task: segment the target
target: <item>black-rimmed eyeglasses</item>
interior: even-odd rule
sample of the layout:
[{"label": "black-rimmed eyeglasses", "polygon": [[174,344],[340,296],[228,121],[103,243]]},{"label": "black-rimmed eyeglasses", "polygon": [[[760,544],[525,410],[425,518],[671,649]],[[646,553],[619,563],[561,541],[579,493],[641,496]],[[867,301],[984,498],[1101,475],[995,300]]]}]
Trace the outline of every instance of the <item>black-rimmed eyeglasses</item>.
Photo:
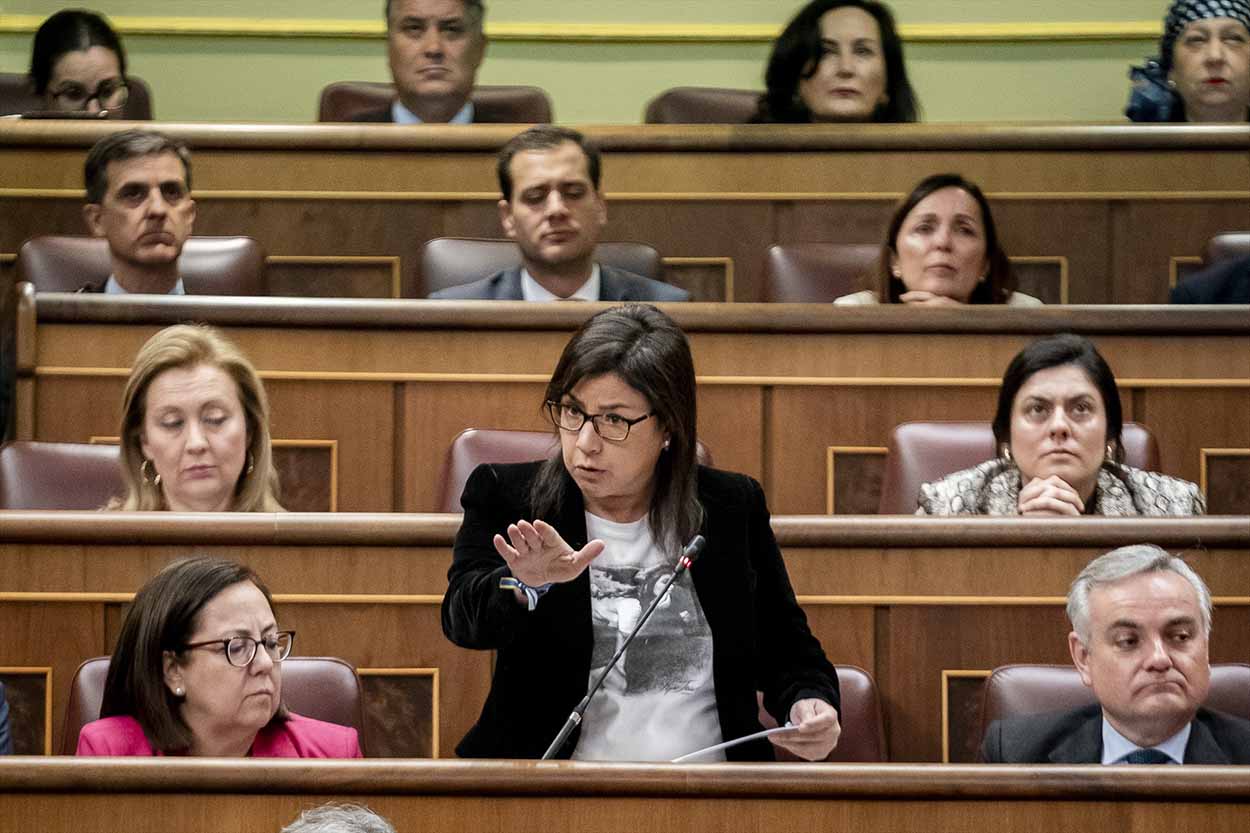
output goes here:
[{"label": "black-rimmed eyeglasses", "polygon": [[617,442],[626,440],[632,427],[654,415],[654,411],[632,419],[614,413],[598,414],[588,414],[574,405],[548,401],[546,404],[551,421],[560,429],[571,432],[579,432],[587,420],[591,421],[595,432],[603,439]]},{"label": "black-rimmed eyeglasses", "polygon": [[246,668],[252,663],[258,651],[258,647],[263,645],[269,657],[275,662],[280,662],[288,657],[293,646],[295,631],[289,630],[278,632],[259,640],[248,636],[237,636],[224,639],[212,640],[185,644],[181,647],[186,650],[220,645],[227,660],[233,666]]},{"label": "black-rimmed eyeglasses", "polygon": [[86,110],[91,101],[95,100],[101,110],[116,110],[124,107],[128,100],[129,90],[127,82],[123,80],[105,80],[92,93],[77,83],[68,83],[50,95],[65,110]]}]

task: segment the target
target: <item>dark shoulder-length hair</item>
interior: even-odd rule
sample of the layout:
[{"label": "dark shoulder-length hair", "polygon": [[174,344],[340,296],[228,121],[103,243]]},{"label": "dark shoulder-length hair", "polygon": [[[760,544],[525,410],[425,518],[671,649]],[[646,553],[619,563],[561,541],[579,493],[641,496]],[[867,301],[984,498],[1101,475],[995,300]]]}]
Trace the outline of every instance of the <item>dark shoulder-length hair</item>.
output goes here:
[{"label": "dark shoulder-length hair", "polygon": [[878,262],[874,289],[883,303],[900,303],[900,296],[908,290],[903,281],[894,276],[892,266],[897,253],[897,241],[906,218],[920,202],[937,191],[952,187],[963,190],[975,200],[981,212],[986,244],[987,277],[974,288],[969,302],[976,304],[1006,303],[1016,289],[1016,280],[1009,257],[1001,245],[988,200],[976,184],[955,173],[944,173],[930,176],[918,183],[912,191],[897,207],[888,225]]},{"label": "dark shoulder-length hair", "polygon": [[[545,402],[559,402],[584,379],[614,373],[645,397],[660,424],[669,435],[669,448],[662,452],[656,465],[649,520],[654,538],[659,545],[669,547],[691,538],[701,526],[703,511],[697,497],[696,448],[697,415],[695,373],[691,352],[684,332],[664,313],[648,304],[629,304],[600,312],[585,322],[567,343],[547,386]],[[556,512],[569,488],[577,488],[558,453],[543,464],[531,488],[531,502],[538,517]]]},{"label": "dark shoulder-length hair", "polygon": [[29,78],[33,91],[40,96],[46,94],[56,62],[66,53],[86,50],[94,46],[100,46],[111,51],[117,56],[120,74],[124,80],[127,76],[127,64],[125,52],[117,34],[103,17],[88,10],[71,9],[57,12],[44,21],[37,30],[33,42]]},{"label": "dark shoulder-length hair", "polygon": [[886,73],[887,100],[873,111],[870,122],[907,123],[919,121],[919,103],[907,76],[902,44],[892,13],[885,4],[874,0],[812,0],[790,21],[774,44],[765,75],[766,92],[761,96],[756,121],[767,123],[806,123],[812,121],[810,112],[798,94],[799,81],[814,75],[824,53],[819,22],[825,13],[841,7],[861,8],[875,19],[880,30]]},{"label": "dark shoulder-length hair", "polygon": [[[180,657],[186,652],[183,647],[192,636],[200,610],[222,591],[240,582],[251,582],[261,591],[273,611],[273,599],[267,587],[254,571],[238,563],[213,557],[201,556],[177,561],[164,568],[138,591],[123,622],[107,675],[100,716],[130,716],[137,720],[153,749],[167,753],[187,750],[192,746],[193,734],[180,715],[180,700],[166,686],[164,678],[164,652],[169,651]],[[284,720],[288,712],[283,704],[274,715],[274,721]]]},{"label": "dark shoulder-length hair", "polygon": [[1010,446],[1012,415],[1016,397],[1023,386],[1034,373],[1054,367],[1072,364],[1080,368],[1098,390],[1103,400],[1106,418],[1106,436],[1104,442],[1114,446],[1114,461],[1120,463],[1123,459],[1121,436],[1123,427],[1122,406],[1117,384],[1110,366],[1088,338],[1076,334],[1064,333],[1040,338],[1028,345],[1013,358],[1005,371],[1000,388],[993,426],[994,437],[999,448]]}]

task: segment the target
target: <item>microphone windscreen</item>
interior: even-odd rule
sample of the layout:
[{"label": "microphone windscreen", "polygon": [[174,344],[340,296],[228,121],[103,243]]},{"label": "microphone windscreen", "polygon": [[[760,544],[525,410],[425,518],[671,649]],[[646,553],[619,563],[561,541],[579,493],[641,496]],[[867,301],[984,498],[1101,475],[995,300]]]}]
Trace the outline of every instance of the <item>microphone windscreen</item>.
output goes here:
[{"label": "microphone windscreen", "polygon": [[682,559],[689,563],[694,562],[702,552],[706,545],[706,539],[701,534],[695,536],[685,547],[682,554]]}]

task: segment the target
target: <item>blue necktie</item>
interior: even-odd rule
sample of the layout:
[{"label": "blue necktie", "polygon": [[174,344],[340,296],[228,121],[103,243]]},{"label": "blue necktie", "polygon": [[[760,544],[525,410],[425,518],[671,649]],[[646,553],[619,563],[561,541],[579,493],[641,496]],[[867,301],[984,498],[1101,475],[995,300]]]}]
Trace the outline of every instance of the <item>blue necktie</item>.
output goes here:
[{"label": "blue necktie", "polygon": [[1165,753],[1157,749],[1151,748],[1138,749],[1124,757],[1121,762],[1128,764],[1166,764],[1170,763],[1172,759]]}]

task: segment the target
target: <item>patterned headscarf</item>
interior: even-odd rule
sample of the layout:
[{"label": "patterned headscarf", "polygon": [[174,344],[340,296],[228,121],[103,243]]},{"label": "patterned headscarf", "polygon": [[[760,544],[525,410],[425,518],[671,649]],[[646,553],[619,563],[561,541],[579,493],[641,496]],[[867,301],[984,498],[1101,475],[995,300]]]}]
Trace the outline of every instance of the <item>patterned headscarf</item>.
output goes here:
[{"label": "patterned headscarf", "polygon": [[1229,18],[1239,21],[1250,31],[1250,0],[1175,0],[1172,5],[1164,21],[1164,32],[1160,45],[1160,66],[1166,73],[1171,67],[1173,50],[1176,39],[1188,24],[1194,21],[1213,18]]}]

